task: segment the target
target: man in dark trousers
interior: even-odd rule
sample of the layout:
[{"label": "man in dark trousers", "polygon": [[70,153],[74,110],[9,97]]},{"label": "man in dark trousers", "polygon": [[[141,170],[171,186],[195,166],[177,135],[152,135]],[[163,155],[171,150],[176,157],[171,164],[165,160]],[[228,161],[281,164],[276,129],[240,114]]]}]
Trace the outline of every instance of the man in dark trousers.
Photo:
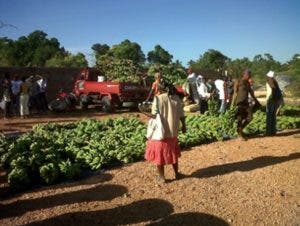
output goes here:
[{"label": "man in dark trousers", "polygon": [[248,100],[249,95],[249,93],[255,102],[255,104],[260,105],[260,104],[254,95],[254,91],[253,91],[249,82],[249,80],[251,77],[251,71],[247,69],[243,72],[243,73],[241,78],[235,82],[234,87],[234,92],[232,104],[236,106],[237,106],[237,111],[236,115],[237,119],[237,129],[238,135],[242,140],[246,140],[246,139],[243,133],[243,129],[251,122],[252,118],[252,110]]}]

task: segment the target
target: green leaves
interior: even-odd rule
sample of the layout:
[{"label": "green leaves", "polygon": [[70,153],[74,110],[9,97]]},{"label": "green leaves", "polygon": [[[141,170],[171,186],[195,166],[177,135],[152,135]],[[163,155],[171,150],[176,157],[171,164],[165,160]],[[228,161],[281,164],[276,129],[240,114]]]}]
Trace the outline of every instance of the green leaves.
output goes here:
[{"label": "green leaves", "polygon": [[[17,190],[22,190],[27,188],[34,183],[41,183],[51,184],[66,180],[72,180],[78,178],[83,170],[95,170],[100,169],[108,165],[118,163],[129,163],[142,159],[144,153],[146,141],[146,125],[136,118],[126,118],[120,117],[114,120],[110,119],[103,121],[99,121],[91,119],[86,119],[76,123],[64,124],[56,124],[52,123],[44,125],[38,125],[34,127],[33,131],[27,133],[15,140],[0,137],[0,152],[1,166],[9,169],[8,179],[11,188]],[[189,115],[186,117],[187,133],[183,134],[179,133],[179,142],[182,147],[189,147],[217,140],[221,140],[225,137],[231,137],[236,135],[236,130],[235,109],[233,108],[220,115]],[[282,129],[300,127],[300,120],[298,116],[300,111],[300,107],[284,107],[282,111],[284,115],[277,118],[277,126]],[[248,134],[265,133],[265,112],[261,111],[257,111],[254,115],[252,122],[244,129]]]}]

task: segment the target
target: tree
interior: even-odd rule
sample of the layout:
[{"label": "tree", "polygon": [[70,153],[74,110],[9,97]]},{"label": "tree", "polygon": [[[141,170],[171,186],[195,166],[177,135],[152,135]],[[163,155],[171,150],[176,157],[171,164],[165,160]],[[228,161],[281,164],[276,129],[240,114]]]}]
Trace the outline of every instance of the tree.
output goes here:
[{"label": "tree", "polygon": [[268,71],[270,70],[277,71],[275,72],[281,71],[282,66],[279,61],[274,60],[273,56],[271,54],[267,53],[266,53],[263,55],[259,54],[255,56],[254,56],[251,67],[252,72],[255,77],[261,82],[265,80],[265,76]]},{"label": "tree", "polygon": [[88,65],[88,63],[83,53],[78,53],[75,55],[74,55],[70,53],[65,53],[67,54],[58,54],[50,59],[46,61],[46,66],[49,67],[80,67],[78,68],[87,67]]},{"label": "tree", "polygon": [[201,54],[199,58],[196,62],[192,61],[189,62],[189,66],[190,66],[194,69],[208,69],[216,71],[221,71],[222,73],[225,69],[227,64],[230,60],[230,58],[229,58],[220,52],[220,51],[212,49],[208,49],[202,56]]},{"label": "tree", "polygon": [[6,39],[1,39],[1,43],[0,45],[4,45],[4,49],[0,48],[0,56],[5,57],[5,63],[3,59],[0,61],[1,65],[10,66],[44,66],[47,60],[53,57],[59,53],[63,53],[65,49],[60,48],[60,44],[56,38],[48,39],[46,33],[42,31],[38,30],[31,33],[27,36],[21,36],[18,40],[14,41]]},{"label": "tree", "polygon": [[112,48],[106,53],[116,59],[118,59],[131,60],[134,64],[138,65],[139,64],[143,64],[145,61],[145,56],[141,49],[140,45],[134,42],[130,42],[128,39],[125,40],[119,44],[112,46]]},{"label": "tree", "polygon": [[106,44],[103,44],[97,43],[95,44],[91,47],[94,52],[94,53],[96,57],[96,59],[100,56],[107,54],[108,50],[109,52],[110,47]]},{"label": "tree", "polygon": [[252,68],[251,67],[252,63],[251,62],[247,57],[245,57],[241,59],[236,59],[228,63],[228,71],[230,76],[237,78],[241,76],[242,72],[246,69]]},{"label": "tree", "polygon": [[147,59],[149,63],[158,63],[166,65],[170,63],[171,63],[173,56],[170,54],[164,49],[159,45],[156,45],[154,48],[154,50],[148,52],[148,56]]}]

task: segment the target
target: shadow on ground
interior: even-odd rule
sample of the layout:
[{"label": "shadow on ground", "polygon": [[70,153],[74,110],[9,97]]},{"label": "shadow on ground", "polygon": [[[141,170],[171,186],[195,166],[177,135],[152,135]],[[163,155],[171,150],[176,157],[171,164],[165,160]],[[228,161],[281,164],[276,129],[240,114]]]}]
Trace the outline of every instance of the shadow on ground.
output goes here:
[{"label": "shadow on ground", "polygon": [[68,205],[79,203],[98,201],[106,201],[111,200],[117,197],[121,196],[127,192],[127,188],[123,186],[117,185],[96,185],[91,188],[82,190],[64,193],[54,195],[50,196],[32,199],[19,200],[15,202],[8,204],[0,204],[0,219],[3,218],[11,217],[15,216],[19,216],[27,212],[55,207],[57,206]]},{"label": "shadow on ground", "polygon": [[282,163],[288,161],[298,159],[300,158],[300,152],[296,152],[298,153],[293,153],[287,156],[265,156],[259,157],[249,160],[238,162],[220,165],[212,166],[206,168],[200,169],[194,172],[189,176],[186,177],[206,178],[224,175],[227,174],[237,171],[249,171],[269,166]]},{"label": "shadow on ground", "polygon": [[211,225],[222,225],[227,226],[228,224],[223,220],[212,215],[201,213],[191,213],[193,212],[175,214],[171,215],[174,212],[172,204],[164,200],[158,199],[147,199],[145,200],[137,201],[126,205],[104,210],[84,212],[77,212],[65,214],[41,221],[32,223],[27,225],[99,225],[105,225],[107,226],[136,224],[149,221],[154,222],[147,225]]}]

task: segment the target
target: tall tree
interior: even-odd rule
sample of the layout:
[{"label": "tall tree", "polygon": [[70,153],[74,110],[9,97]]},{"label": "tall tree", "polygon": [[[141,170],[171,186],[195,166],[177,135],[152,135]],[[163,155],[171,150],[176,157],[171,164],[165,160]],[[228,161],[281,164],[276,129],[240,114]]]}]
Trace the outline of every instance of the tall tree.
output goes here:
[{"label": "tall tree", "polygon": [[229,58],[220,52],[220,51],[212,49],[208,49],[202,56],[201,54],[199,58],[196,62],[192,61],[189,62],[191,67],[195,69],[208,69],[218,71],[224,71],[226,67],[226,64],[229,62],[230,58]]},{"label": "tall tree", "polygon": [[[38,30],[31,33],[27,36],[21,36],[17,41],[6,40],[2,39],[2,44],[4,42],[9,44],[4,45],[9,48],[0,49],[0,55],[5,55],[6,59],[5,66],[44,66],[47,60],[55,56],[56,54],[65,52],[63,48],[60,48],[60,44],[56,38],[48,39],[46,33]],[[2,64],[4,62],[0,62]]]},{"label": "tall tree", "polygon": [[107,44],[103,44],[97,43],[95,44],[91,47],[95,54],[97,60],[97,56],[105,55],[109,50],[110,48]]},{"label": "tall tree", "polygon": [[173,57],[169,52],[164,49],[159,45],[156,45],[154,48],[154,50],[148,52],[147,57],[148,55],[147,59],[149,63],[159,63],[165,65],[171,63]]},{"label": "tall tree", "polygon": [[70,53],[67,53],[63,54],[58,54],[50,59],[46,61],[46,66],[51,67],[79,67],[79,68],[88,66],[88,63],[83,53],[78,53],[74,55]]},{"label": "tall tree", "polygon": [[127,39],[118,44],[113,46],[112,47],[108,52],[108,55],[110,55],[117,59],[131,60],[134,64],[143,64],[145,61],[145,56],[140,46],[140,45],[135,42],[132,42]]}]

